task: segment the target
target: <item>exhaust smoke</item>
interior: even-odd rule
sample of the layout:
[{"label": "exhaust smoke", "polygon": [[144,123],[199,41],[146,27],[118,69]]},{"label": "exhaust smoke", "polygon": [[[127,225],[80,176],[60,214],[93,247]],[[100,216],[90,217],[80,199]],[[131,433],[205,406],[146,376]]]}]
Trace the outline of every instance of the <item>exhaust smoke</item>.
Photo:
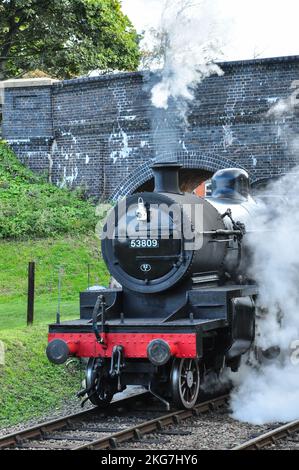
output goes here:
[{"label": "exhaust smoke", "polygon": [[[289,173],[270,185],[260,196],[265,202],[261,207],[257,222],[260,231],[248,235],[248,243],[253,255],[250,275],[257,281],[260,291],[258,302],[259,311],[256,328],[256,347],[262,354],[251,353],[237,374],[232,374],[232,380],[235,386],[231,402],[234,418],[255,424],[262,424],[274,422],[284,422],[299,419],[299,165]],[[291,97],[275,103],[268,113],[268,117],[274,118],[276,126],[281,119],[285,124],[281,135],[288,151],[296,152],[297,136],[287,118],[291,118],[297,105]]]},{"label": "exhaust smoke", "polygon": [[152,89],[152,104],[157,108],[168,109],[170,99],[184,103],[193,100],[196,86],[204,79],[214,74],[223,75],[222,69],[214,62],[221,57],[221,34],[219,24],[217,24],[217,2],[204,0],[200,2],[196,2],[189,0],[166,0],[162,14],[160,26],[153,34],[153,54],[162,67],[159,81]]}]

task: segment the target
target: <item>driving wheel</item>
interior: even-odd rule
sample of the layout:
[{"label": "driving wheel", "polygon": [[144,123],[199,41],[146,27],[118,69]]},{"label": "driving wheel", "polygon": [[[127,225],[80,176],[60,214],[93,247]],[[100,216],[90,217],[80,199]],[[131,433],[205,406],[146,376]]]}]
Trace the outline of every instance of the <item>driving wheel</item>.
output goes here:
[{"label": "driving wheel", "polygon": [[86,372],[86,387],[88,390],[87,394],[89,399],[91,403],[97,406],[104,407],[108,405],[111,401],[113,397],[116,392],[115,381],[109,377],[107,370],[105,366],[99,358],[90,358],[87,365]]},{"label": "driving wheel", "polygon": [[200,389],[200,383],[201,381],[199,364],[197,359],[176,359],[173,364],[171,375],[172,398],[175,405],[180,408],[190,409],[194,407],[197,401]]}]

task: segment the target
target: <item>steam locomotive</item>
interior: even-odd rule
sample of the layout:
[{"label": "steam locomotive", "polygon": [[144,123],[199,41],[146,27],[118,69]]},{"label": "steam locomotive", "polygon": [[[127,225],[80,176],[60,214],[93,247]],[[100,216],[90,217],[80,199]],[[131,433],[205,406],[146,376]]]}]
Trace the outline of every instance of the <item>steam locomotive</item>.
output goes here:
[{"label": "steam locomotive", "polygon": [[255,334],[255,306],[257,287],[248,274],[249,249],[246,245],[246,234],[253,226],[257,204],[250,194],[248,173],[238,168],[220,170],[212,177],[212,195],[204,198],[188,193],[182,194],[179,187],[180,164],[166,162],[153,164],[155,191],[131,195],[118,203],[108,215],[102,238],[102,254],[111,275],[118,283],[116,287],[97,291],[88,291],[80,293],[80,320],[50,324],[47,357],[55,364],[62,364],[72,355],[86,360],[86,388],[79,393],[98,406],[108,406],[116,392],[122,391],[129,385],[142,385],[168,406],[172,403],[181,408],[191,409],[198,399],[206,374],[211,371],[218,375],[225,366],[238,371],[241,356],[251,348]]}]

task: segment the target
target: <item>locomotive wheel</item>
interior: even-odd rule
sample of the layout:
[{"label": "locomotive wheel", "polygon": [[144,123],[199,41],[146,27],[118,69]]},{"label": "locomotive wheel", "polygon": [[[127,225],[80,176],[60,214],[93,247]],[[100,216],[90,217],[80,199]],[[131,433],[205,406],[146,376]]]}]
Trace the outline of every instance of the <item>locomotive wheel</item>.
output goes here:
[{"label": "locomotive wheel", "polygon": [[87,365],[86,372],[86,388],[90,390],[87,394],[90,401],[93,404],[100,407],[104,407],[108,405],[111,401],[116,391],[113,381],[109,377],[106,370],[105,371],[105,366],[103,366],[98,358],[90,358]]},{"label": "locomotive wheel", "polygon": [[198,398],[200,387],[200,370],[198,362],[196,359],[176,359],[173,364],[171,375],[172,397],[175,405],[180,408],[190,409],[194,407]]}]

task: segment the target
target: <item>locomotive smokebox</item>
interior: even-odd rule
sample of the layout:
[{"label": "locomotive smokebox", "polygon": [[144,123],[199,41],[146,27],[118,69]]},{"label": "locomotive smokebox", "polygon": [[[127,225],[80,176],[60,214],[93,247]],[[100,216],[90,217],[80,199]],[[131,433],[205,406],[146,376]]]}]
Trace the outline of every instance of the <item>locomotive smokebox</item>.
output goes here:
[{"label": "locomotive smokebox", "polygon": [[155,184],[155,192],[166,193],[181,194],[179,186],[179,171],[183,166],[175,162],[164,162],[162,163],[157,163],[152,166],[152,170],[154,174]]}]

